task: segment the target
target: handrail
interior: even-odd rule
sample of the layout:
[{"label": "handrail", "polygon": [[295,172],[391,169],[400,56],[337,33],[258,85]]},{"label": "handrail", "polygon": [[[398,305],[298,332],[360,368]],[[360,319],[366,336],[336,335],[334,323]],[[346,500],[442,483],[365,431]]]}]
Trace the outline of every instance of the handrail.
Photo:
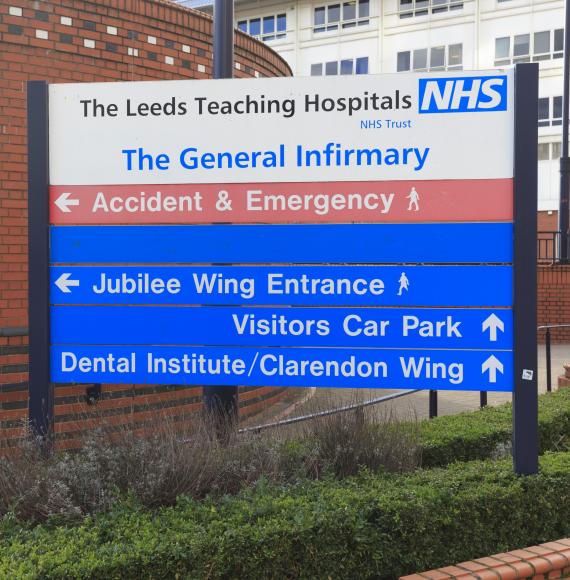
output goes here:
[{"label": "handrail", "polygon": [[335,414],[359,409],[376,404],[401,397],[421,391],[423,389],[416,389],[395,393],[373,399],[360,403],[338,407],[331,409],[301,416],[256,426],[239,429],[237,433],[249,433],[247,432],[259,433],[263,430],[297,423],[319,417],[329,416]]},{"label": "handrail", "polygon": [[552,376],[551,353],[551,336],[550,329],[557,328],[570,328],[570,324],[558,324],[556,325],[542,325],[537,327],[537,331],[546,330],[545,338],[546,360],[546,370],[547,388],[547,392],[552,392]]}]

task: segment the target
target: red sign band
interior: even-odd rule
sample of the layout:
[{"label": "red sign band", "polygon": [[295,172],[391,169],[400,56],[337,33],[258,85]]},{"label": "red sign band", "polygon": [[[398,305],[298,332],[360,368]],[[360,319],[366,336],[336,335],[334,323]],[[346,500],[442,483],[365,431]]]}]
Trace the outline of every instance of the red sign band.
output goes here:
[{"label": "red sign band", "polygon": [[199,184],[152,185],[50,186],[50,221],[54,224],[144,224],[232,223],[345,223],[349,222],[390,223],[485,221],[510,221],[513,217],[513,179],[495,179],[491,180],[459,180],[305,183]]}]

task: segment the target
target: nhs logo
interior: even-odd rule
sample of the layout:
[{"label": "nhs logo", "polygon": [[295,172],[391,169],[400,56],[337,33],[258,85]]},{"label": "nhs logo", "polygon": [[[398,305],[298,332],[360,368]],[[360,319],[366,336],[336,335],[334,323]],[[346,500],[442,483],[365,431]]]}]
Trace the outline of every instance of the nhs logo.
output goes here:
[{"label": "nhs logo", "polygon": [[434,78],[419,79],[419,114],[437,113],[480,112],[503,111],[507,110],[507,75],[498,75],[496,76],[481,76]]}]

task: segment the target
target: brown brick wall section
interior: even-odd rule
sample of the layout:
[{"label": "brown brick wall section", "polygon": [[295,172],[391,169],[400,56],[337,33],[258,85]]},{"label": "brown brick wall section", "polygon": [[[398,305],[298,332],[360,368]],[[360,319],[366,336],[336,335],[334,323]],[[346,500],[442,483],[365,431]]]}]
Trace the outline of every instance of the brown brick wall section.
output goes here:
[{"label": "brown brick wall section", "polygon": [[541,580],[570,577],[570,539],[562,539],[555,542],[551,542],[519,550],[503,553],[429,571],[402,577],[399,580],[441,580],[448,579],[467,580],[471,579],[486,580]]},{"label": "brown brick wall section", "polygon": [[537,218],[537,231],[539,232],[558,231],[558,212],[554,211],[549,212],[545,211],[539,211]]},{"label": "brown brick wall section", "polygon": [[[539,265],[538,270],[537,306],[538,326],[549,325],[570,325],[570,266],[545,266]],[[551,329],[552,342],[570,342],[570,327],[565,328]],[[539,341],[544,342],[545,334],[543,330],[539,334]]]},{"label": "brown brick wall section", "polygon": [[[555,266],[546,259],[539,263],[537,280],[538,300],[537,310],[539,326],[550,325],[570,324],[570,266]],[[558,230],[558,212],[538,212],[538,232],[553,232]],[[539,234],[539,243],[538,250],[539,254],[544,253],[551,258],[552,254],[553,238],[548,236],[543,236]],[[552,339],[555,342],[570,342],[570,328],[564,329],[551,329]],[[543,330],[539,335],[539,341],[544,342],[545,335]]]},{"label": "brown brick wall section", "polygon": [[[0,328],[27,327],[27,187],[26,80],[44,79],[50,82],[91,82],[212,78],[212,22],[206,15],[163,0],[55,0],[45,1],[3,0],[0,4]],[[187,387],[153,387],[104,385],[103,401],[96,407],[117,422],[145,420],[144,404],[176,413],[189,412],[199,407],[200,389]],[[0,427],[7,433],[17,432],[18,423],[27,416],[27,337],[0,337]],[[291,76],[291,71],[285,61],[265,45],[241,33],[236,33],[235,77],[258,77]],[[56,431],[64,444],[93,409],[84,403],[85,386],[56,386]],[[284,396],[284,389],[251,389],[241,394],[241,412],[244,416],[255,410],[267,398]]]}]

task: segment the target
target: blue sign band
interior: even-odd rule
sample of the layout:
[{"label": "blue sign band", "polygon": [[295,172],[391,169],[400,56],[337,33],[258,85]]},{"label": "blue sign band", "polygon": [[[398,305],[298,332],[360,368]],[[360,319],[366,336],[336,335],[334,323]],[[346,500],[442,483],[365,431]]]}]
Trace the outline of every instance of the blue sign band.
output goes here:
[{"label": "blue sign band", "polygon": [[51,308],[51,344],[178,345],[285,346],[404,348],[505,349],[512,349],[512,310],[464,309],[310,308],[188,307],[106,306],[95,307],[75,306],[56,306]]},{"label": "blue sign band", "polygon": [[98,267],[85,266],[73,267],[56,266],[50,268],[51,304],[73,304],[238,305],[411,306],[496,306],[503,307],[512,305],[512,266],[259,266],[241,267],[237,266],[201,267],[192,266]]},{"label": "blue sign band", "polygon": [[138,263],[142,264],[161,263],[347,263],[508,263],[512,261],[512,223],[448,223],[444,224],[323,224],[229,225],[109,226],[51,226],[50,261],[54,263]]},{"label": "blue sign band", "polygon": [[413,389],[511,391],[513,380],[513,352],[447,351],[411,351],[356,349],[249,348],[197,347],[161,347],[57,346],[51,348],[51,381],[64,383],[75,382],[154,384],[266,386]]}]

